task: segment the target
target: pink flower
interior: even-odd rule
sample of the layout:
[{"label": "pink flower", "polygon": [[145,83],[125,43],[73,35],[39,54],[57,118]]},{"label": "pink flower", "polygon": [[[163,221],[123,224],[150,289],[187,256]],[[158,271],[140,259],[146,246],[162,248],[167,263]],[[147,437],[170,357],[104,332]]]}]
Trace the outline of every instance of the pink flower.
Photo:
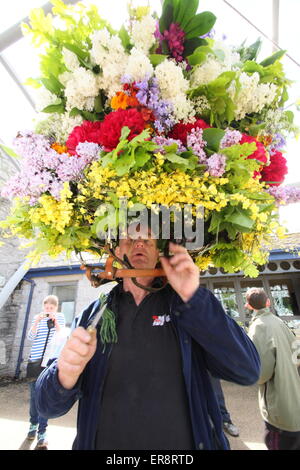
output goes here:
[{"label": "pink flower", "polygon": [[179,62],[183,61],[184,43],[185,36],[185,32],[180,28],[179,24],[175,23],[172,23],[169,28],[169,30],[165,30],[163,34],[163,38],[167,41],[169,48],[171,56],[175,58],[177,62]]}]

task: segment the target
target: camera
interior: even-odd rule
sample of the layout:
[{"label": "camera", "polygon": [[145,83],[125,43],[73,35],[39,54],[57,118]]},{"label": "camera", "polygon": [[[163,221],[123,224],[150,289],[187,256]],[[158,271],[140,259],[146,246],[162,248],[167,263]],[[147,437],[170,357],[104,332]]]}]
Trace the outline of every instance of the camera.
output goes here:
[{"label": "camera", "polygon": [[[54,320],[50,319],[48,319],[47,322],[48,329],[54,328],[55,324]],[[46,317],[49,317],[49,314],[46,314]]]}]

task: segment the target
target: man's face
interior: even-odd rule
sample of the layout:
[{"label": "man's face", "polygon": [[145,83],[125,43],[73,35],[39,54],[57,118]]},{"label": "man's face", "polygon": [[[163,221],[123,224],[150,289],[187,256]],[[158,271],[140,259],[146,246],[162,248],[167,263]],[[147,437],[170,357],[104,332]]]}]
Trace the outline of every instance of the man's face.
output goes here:
[{"label": "man's face", "polygon": [[143,269],[148,268],[150,269],[155,268],[158,260],[159,251],[157,247],[157,243],[155,239],[150,238],[151,234],[149,227],[140,227],[139,233],[131,233],[129,226],[128,235],[125,239],[121,239],[119,245],[116,249],[116,255],[122,259],[125,254],[126,254],[132,266],[136,268]]}]

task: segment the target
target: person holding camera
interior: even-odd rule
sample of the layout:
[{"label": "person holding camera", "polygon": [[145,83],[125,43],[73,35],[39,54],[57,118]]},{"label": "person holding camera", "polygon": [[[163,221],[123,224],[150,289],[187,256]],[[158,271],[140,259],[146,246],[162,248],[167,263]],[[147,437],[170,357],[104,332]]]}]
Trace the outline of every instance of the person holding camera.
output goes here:
[{"label": "person holding camera", "polygon": [[29,358],[27,370],[27,377],[32,379],[30,383],[30,425],[27,438],[33,441],[38,433],[38,437],[37,448],[46,450],[48,445],[46,434],[46,429],[48,424],[47,420],[38,414],[35,397],[35,387],[37,378],[43,367],[43,360],[46,356],[46,350],[50,343],[55,333],[65,327],[65,319],[63,313],[57,312],[59,302],[56,295],[50,295],[43,299],[43,311],[34,317],[31,327],[28,333],[28,339],[33,341]]}]

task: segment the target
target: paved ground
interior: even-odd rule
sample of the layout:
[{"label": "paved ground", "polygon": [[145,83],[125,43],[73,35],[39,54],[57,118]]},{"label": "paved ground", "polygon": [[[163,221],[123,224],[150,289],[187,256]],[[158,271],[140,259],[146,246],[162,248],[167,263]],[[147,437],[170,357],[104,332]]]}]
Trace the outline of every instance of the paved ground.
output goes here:
[{"label": "paved ground", "polygon": [[[223,389],[225,396],[227,407],[231,414],[232,420],[240,428],[240,437],[236,438],[229,437],[232,450],[261,450],[265,449],[263,442],[263,424],[258,410],[257,397],[257,386],[242,387],[227,382],[223,382]],[[31,443],[26,440],[26,436],[28,429],[29,391],[27,383],[22,382],[18,383],[11,383],[0,387],[0,450],[34,450],[36,442]],[[50,450],[69,450],[75,437],[76,415],[76,405],[68,414],[60,418],[49,421],[48,434]]]}]

